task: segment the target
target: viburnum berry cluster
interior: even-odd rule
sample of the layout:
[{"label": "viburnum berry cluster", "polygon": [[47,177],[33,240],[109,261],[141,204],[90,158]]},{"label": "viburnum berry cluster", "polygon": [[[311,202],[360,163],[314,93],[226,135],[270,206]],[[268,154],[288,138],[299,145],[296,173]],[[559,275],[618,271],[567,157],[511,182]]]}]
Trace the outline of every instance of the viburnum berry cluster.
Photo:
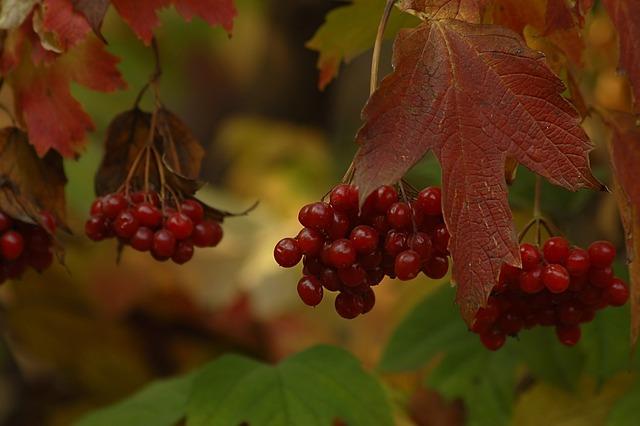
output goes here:
[{"label": "viburnum berry cluster", "polygon": [[523,329],[529,329],[536,326],[554,326],[558,340],[568,346],[573,346],[580,340],[581,334],[580,324],[592,321],[597,311],[609,306],[623,306],[629,298],[628,286],[620,279],[615,277],[611,266],[616,254],[616,248],[608,241],[595,241],[586,250],[577,246],[571,247],[566,239],[561,237],[551,237],[543,245],[542,252],[534,245],[526,243],[519,245],[523,268],[516,268],[503,263],[498,283],[494,288],[485,307],[478,310],[471,330],[479,335],[484,346],[491,350],[496,350],[503,346],[507,336],[515,336]]},{"label": "viburnum berry cluster", "polygon": [[85,224],[85,233],[91,240],[96,241],[112,238],[117,238],[121,244],[130,246],[137,251],[150,252],[154,259],[161,261],[171,260],[178,264],[183,264],[192,259],[196,247],[215,247],[221,241],[223,234],[222,226],[217,221],[207,218],[202,203],[193,198],[186,198],[180,204],[167,205],[155,191],[127,193],[123,191],[97,198],[92,204],[90,217]]},{"label": "viburnum berry cluster", "polygon": [[27,268],[31,267],[41,273],[53,263],[53,239],[51,235],[56,231],[56,221],[50,213],[46,212],[41,214],[41,219],[43,226],[37,225],[14,219],[4,212],[0,210],[0,285],[9,279],[20,279]]},{"label": "viburnum berry cluster", "polygon": [[386,276],[405,281],[415,278],[421,271],[429,277],[437,279],[445,276],[449,267],[448,250],[449,234],[443,220],[440,188],[428,187],[420,192],[412,199],[401,200],[397,189],[392,186],[381,186],[369,195],[360,210],[358,188],[349,184],[340,184],[331,191],[328,202],[317,202],[306,205],[299,211],[298,220],[304,227],[295,238],[284,238],[277,243],[274,250],[274,258],[280,266],[290,268],[303,261],[303,277],[298,281],[297,289],[299,296],[306,305],[315,306],[321,302],[324,291],[338,292],[335,302],[335,309],[342,318],[352,319],[371,310],[375,303],[375,294],[373,290]]}]

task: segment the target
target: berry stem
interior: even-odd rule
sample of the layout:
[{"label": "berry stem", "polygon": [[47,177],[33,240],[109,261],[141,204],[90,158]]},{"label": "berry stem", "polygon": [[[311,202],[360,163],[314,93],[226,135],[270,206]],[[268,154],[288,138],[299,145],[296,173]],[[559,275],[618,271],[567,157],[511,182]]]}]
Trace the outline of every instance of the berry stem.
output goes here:
[{"label": "berry stem", "polygon": [[418,233],[418,229],[415,220],[415,213],[412,205],[409,200],[405,191],[404,182],[402,179],[398,182],[398,186],[403,200],[409,207],[411,218],[412,225],[414,233]]}]

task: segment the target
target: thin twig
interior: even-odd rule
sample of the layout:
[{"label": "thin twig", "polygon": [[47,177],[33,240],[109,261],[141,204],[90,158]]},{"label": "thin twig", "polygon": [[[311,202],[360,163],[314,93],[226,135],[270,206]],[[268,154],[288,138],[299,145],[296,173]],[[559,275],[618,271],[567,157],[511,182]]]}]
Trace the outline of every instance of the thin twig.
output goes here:
[{"label": "thin twig", "polygon": [[379,64],[382,45],[384,34],[388,21],[391,12],[396,0],[387,0],[384,11],[379,24],[374,45],[372,57],[370,81],[370,95],[374,93],[377,88],[378,82]]}]

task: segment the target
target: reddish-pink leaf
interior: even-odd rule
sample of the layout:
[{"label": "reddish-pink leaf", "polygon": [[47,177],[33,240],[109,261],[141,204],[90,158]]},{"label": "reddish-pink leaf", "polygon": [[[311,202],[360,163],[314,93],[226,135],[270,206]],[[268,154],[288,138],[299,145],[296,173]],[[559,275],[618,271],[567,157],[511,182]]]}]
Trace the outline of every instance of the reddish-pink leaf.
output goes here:
[{"label": "reddish-pink leaf", "polygon": [[619,33],[620,59],[620,66],[626,72],[632,86],[635,100],[635,110],[640,112],[640,5],[640,1],[636,0],[603,0],[604,5]]},{"label": "reddish-pink leaf", "polygon": [[429,151],[433,151],[442,165],[444,216],[452,235],[450,247],[454,263],[454,277],[458,284],[457,301],[467,322],[471,319],[478,307],[483,305],[496,280],[502,263],[520,265],[518,246],[511,218],[504,175],[506,158],[510,157],[556,184],[571,190],[602,187],[590,172],[588,156],[591,145],[580,125],[577,112],[561,95],[564,89],[562,82],[550,71],[541,54],[532,50],[513,32],[498,26],[470,24],[455,20],[426,21],[415,29],[402,31],[396,40],[394,48],[394,72],[385,78],[364,109],[363,116],[366,122],[357,137],[360,147],[355,160],[355,181],[363,198],[379,185],[396,182]]},{"label": "reddish-pink leaf", "polygon": [[612,126],[614,132],[610,147],[611,154],[617,186],[616,193],[626,236],[627,256],[630,261],[629,265],[631,284],[631,339],[633,346],[637,342],[640,331],[640,184],[638,180],[638,171],[640,167],[640,127],[634,115],[623,113],[611,113],[607,119]]},{"label": "reddish-pink leaf", "polygon": [[133,2],[129,0],[112,0],[113,5],[121,16],[131,27],[140,39],[149,44],[153,36],[153,31],[159,24],[157,9],[174,4],[178,12],[188,21],[197,15],[212,25],[221,25],[228,33],[232,30],[233,20],[237,13],[233,0],[142,0]]},{"label": "reddish-pink leaf", "polygon": [[71,0],[44,0],[42,4],[43,12],[42,24],[45,31],[53,33],[56,41],[56,45],[63,51],[65,51],[82,41],[90,30],[90,27],[85,17],[74,10]]}]

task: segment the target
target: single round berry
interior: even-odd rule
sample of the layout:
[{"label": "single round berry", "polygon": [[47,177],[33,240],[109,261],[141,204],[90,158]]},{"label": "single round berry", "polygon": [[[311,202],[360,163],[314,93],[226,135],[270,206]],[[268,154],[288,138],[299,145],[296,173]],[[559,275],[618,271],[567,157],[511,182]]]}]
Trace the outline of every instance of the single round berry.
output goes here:
[{"label": "single round berry", "polygon": [[388,232],[385,241],[384,245],[384,249],[387,254],[395,257],[399,253],[407,248],[407,234],[403,232],[393,231],[393,230]]},{"label": "single round berry", "polygon": [[183,213],[176,212],[170,215],[167,219],[165,223],[165,228],[171,232],[172,232],[176,239],[181,240],[185,239],[191,236],[194,227],[193,222],[190,217]]},{"label": "single round berry", "polygon": [[42,225],[43,228],[47,231],[52,234],[54,234],[57,228],[57,223],[56,219],[52,213],[47,211],[44,211],[40,213],[40,221]]},{"label": "single round berry", "polygon": [[533,294],[537,293],[541,291],[546,287],[542,280],[542,267],[539,266],[531,270],[522,272],[519,277],[518,282],[520,289],[525,293],[529,294]]},{"label": "single round berry", "polygon": [[156,231],[154,235],[152,247],[152,252],[157,256],[163,258],[168,258],[172,257],[175,252],[176,246],[176,239],[174,234],[170,231],[166,229],[161,229]]},{"label": "single round berry", "polygon": [[415,278],[421,270],[422,262],[420,254],[413,250],[405,250],[397,255],[395,259],[394,271],[398,279],[405,281]]},{"label": "single round berry", "polygon": [[364,302],[361,296],[350,292],[340,292],[335,300],[335,309],[338,314],[342,317],[346,319],[352,319],[356,317],[362,313],[364,308]]},{"label": "single round berry", "polygon": [[333,242],[328,249],[328,258],[330,265],[336,268],[345,268],[351,266],[356,260],[356,256],[357,254],[352,242],[346,239],[340,239]]},{"label": "single round berry", "polygon": [[568,242],[565,238],[561,237],[552,237],[547,240],[543,246],[543,249],[542,249],[545,260],[549,263],[564,264],[566,260],[569,255],[569,246]]},{"label": "single round berry", "polygon": [[370,287],[361,293],[361,295],[363,302],[362,314],[365,314],[371,311],[375,304],[376,299],[375,298],[375,292]]},{"label": "single round berry", "polygon": [[433,279],[438,279],[442,278],[447,274],[449,266],[448,258],[444,256],[440,255],[436,255],[431,257],[429,261],[425,264],[423,268],[423,272],[429,277]]},{"label": "single round berry", "polygon": [[358,191],[355,186],[347,184],[339,184],[331,191],[330,198],[330,203],[334,209],[334,210],[346,213],[357,212],[358,208]]},{"label": "single round berry", "polygon": [[123,194],[119,193],[115,193],[113,194],[109,194],[103,198],[102,203],[102,213],[108,218],[114,218],[127,207],[127,202]]},{"label": "single round berry", "polygon": [[441,192],[440,188],[434,187],[427,187],[421,191],[418,195],[417,200],[417,205],[419,209],[427,215],[432,216],[438,216],[442,214],[441,196]]},{"label": "single round berry", "polygon": [[53,254],[50,249],[46,251],[43,251],[35,253],[30,253],[27,259],[30,266],[34,269],[39,272],[43,272],[45,270],[50,267],[53,262]]},{"label": "single round berry", "polygon": [[0,211],[0,233],[5,231],[11,228],[13,222],[11,218],[5,213]]},{"label": "single round berry", "polygon": [[144,202],[137,205],[134,210],[134,214],[140,225],[145,226],[151,228],[156,228],[161,224],[163,216],[161,212],[158,208],[147,202]]},{"label": "single round berry", "polygon": [[345,268],[339,268],[337,272],[339,278],[344,285],[350,287],[357,287],[361,285],[366,283],[367,279],[367,274],[365,270],[359,264],[353,264]]},{"label": "single round berry", "polygon": [[488,349],[492,351],[495,351],[501,348],[504,344],[506,340],[506,335],[501,331],[496,328],[493,328],[488,331],[480,334],[480,339],[483,345]]},{"label": "single round berry", "polygon": [[105,218],[101,214],[96,216],[91,216],[85,223],[85,233],[88,238],[94,241],[99,241],[103,240],[106,236],[106,222]]},{"label": "single round berry", "polygon": [[348,216],[346,213],[338,212],[334,211],[332,220],[331,225],[326,231],[330,238],[334,240],[348,237],[349,230],[351,229],[351,224]]},{"label": "single round berry", "polygon": [[370,286],[375,286],[381,283],[385,276],[385,274],[384,269],[380,267],[378,267],[367,270],[367,284]]},{"label": "single round berry", "polygon": [[191,237],[195,246],[200,247],[214,247],[218,245],[223,236],[223,231],[221,226],[218,222],[211,220],[205,220],[195,225],[195,226]]},{"label": "single round berry", "polygon": [[0,252],[5,259],[11,261],[18,259],[22,254],[24,250],[24,240],[22,235],[18,231],[9,230],[4,233],[0,239]]},{"label": "single round berry", "polygon": [[581,331],[579,325],[557,325],[556,328],[556,334],[559,341],[563,344],[567,346],[573,346],[579,342],[581,335]]},{"label": "single round berry", "polygon": [[614,276],[612,268],[609,266],[601,268],[591,268],[589,272],[589,282],[596,287],[605,288],[609,286]]},{"label": "single round berry", "polygon": [[520,244],[520,253],[522,261],[522,270],[527,271],[533,269],[539,265],[542,259],[540,254],[537,248],[533,245],[526,243]]},{"label": "single round berry", "polygon": [[570,277],[566,268],[558,264],[547,264],[542,270],[541,277],[545,287],[552,293],[562,293],[569,287],[570,281]]},{"label": "single round berry", "polygon": [[194,248],[193,243],[187,240],[183,240],[178,242],[174,253],[171,258],[173,262],[179,265],[185,264],[193,258],[194,252]]},{"label": "single round berry", "polygon": [[298,281],[297,288],[298,294],[301,299],[306,305],[311,306],[315,306],[319,304],[322,300],[323,296],[323,288],[322,284],[316,277],[310,276],[304,276]]},{"label": "single round berry", "polygon": [[440,224],[434,229],[432,237],[433,246],[438,252],[443,253],[447,253],[448,249],[449,239],[450,241],[450,235],[445,225],[446,224]]},{"label": "single round berry", "polygon": [[588,252],[581,248],[576,247],[571,249],[567,258],[565,262],[565,266],[571,276],[580,276],[586,274],[589,270],[591,264]]},{"label": "single round berry", "polygon": [[304,206],[299,213],[299,220],[302,225],[306,227],[322,231],[326,231],[330,229],[333,221],[333,209],[329,204],[321,202],[317,202]]},{"label": "single round berry", "polygon": [[334,269],[326,267],[322,270],[320,274],[320,279],[324,287],[329,291],[336,291],[340,290],[341,286],[340,277],[339,279],[338,274]]},{"label": "single round berry", "polygon": [[274,249],[274,258],[280,266],[288,268],[292,267],[298,264],[302,257],[302,253],[296,240],[292,238],[284,238],[277,243]]},{"label": "single round berry", "polygon": [[323,248],[324,242],[324,237],[320,232],[310,228],[303,228],[298,234],[296,238],[300,249],[303,254],[309,256],[318,256]]},{"label": "single round berry", "polygon": [[150,228],[144,227],[139,227],[132,237],[130,238],[129,243],[131,247],[138,251],[144,252],[150,250],[153,244],[154,232]]},{"label": "single round berry", "polygon": [[614,278],[606,289],[605,294],[606,299],[609,305],[614,306],[623,306],[628,301],[629,297],[629,290],[625,283],[621,280],[617,278]]},{"label": "single round berry", "polygon": [[565,302],[561,304],[557,307],[557,311],[558,317],[561,323],[565,325],[572,325],[577,324],[581,322],[583,310],[581,305],[575,301],[571,300]]},{"label": "single round berry", "polygon": [[616,255],[616,250],[614,246],[610,242],[606,241],[597,241],[588,246],[588,251],[592,266],[598,268],[604,268],[611,265]]},{"label": "single round berry", "polygon": [[204,209],[201,203],[194,199],[185,199],[181,204],[181,212],[186,215],[191,219],[194,224],[201,222],[204,218]]},{"label": "single round berry", "polygon": [[516,335],[524,326],[524,322],[521,316],[515,312],[511,311],[507,311],[502,315],[498,321],[499,327],[505,334],[510,335]]},{"label": "single round berry", "polygon": [[304,255],[303,258],[303,275],[313,275],[317,276],[321,273],[325,266],[321,261],[321,260],[316,257],[308,256]]},{"label": "single round berry", "polygon": [[428,260],[431,255],[432,251],[432,242],[428,234],[421,232],[417,232],[409,236],[407,240],[407,246],[418,253],[423,261]]},{"label": "single round berry", "polygon": [[350,232],[350,239],[355,249],[360,253],[368,253],[373,252],[377,248],[379,240],[379,234],[377,230],[367,225],[358,225]]},{"label": "single round berry", "polygon": [[375,209],[380,213],[386,213],[394,203],[398,201],[398,194],[395,188],[391,186],[387,185],[383,185],[376,190],[375,195]]},{"label": "single round berry", "polygon": [[139,223],[135,216],[132,212],[128,210],[124,210],[118,214],[112,225],[113,230],[118,237],[125,239],[129,239],[135,234],[139,227]]},{"label": "single round berry", "polygon": [[394,202],[389,208],[387,212],[387,220],[392,227],[396,229],[407,229],[411,227],[412,223],[412,212],[411,208],[408,203],[402,202]]},{"label": "single round berry", "polygon": [[377,250],[372,252],[361,255],[357,258],[360,265],[364,268],[368,270],[373,269],[379,266],[382,261],[383,256],[380,251]]}]

